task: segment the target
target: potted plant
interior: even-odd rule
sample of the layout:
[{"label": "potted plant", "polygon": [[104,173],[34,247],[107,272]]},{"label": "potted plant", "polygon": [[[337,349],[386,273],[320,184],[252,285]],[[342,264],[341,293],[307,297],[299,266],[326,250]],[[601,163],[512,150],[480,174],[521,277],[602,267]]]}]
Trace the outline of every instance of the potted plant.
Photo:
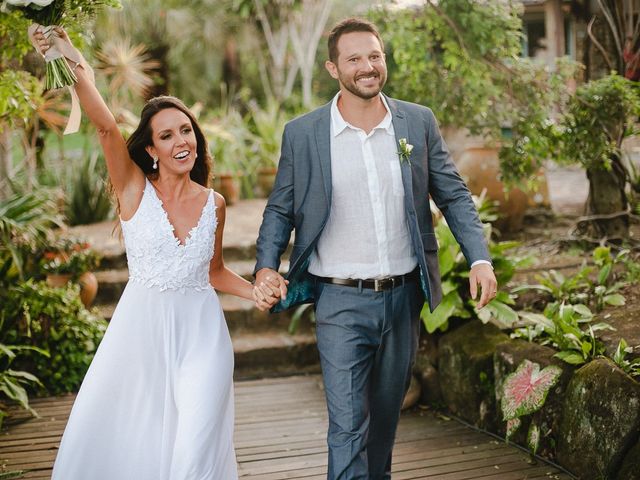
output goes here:
[{"label": "potted plant", "polygon": [[254,150],[257,156],[256,185],[256,196],[263,198],[268,197],[272,190],[275,179],[280,154],[281,140],[287,118],[277,102],[272,99],[264,110],[255,104],[250,104],[250,120],[249,124],[253,134],[255,146]]},{"label": "potted plant", "polygon": [[89,248],[88,243],[73,239],[60,239],[55,244],[48,246],[43,255],[42,269],[46,274],[46,281],[49,286],[60,287],[71,281],[77,282],[81,287],[80,296],[83,303],[87,308],[91,305],[97,294],[98,284],[97,279],[93,272],[99,265],[99,258],[95,252]]},{"label": "potted plant", "polygon": [[202,127],[207,137],[213,158],[213,188],[224,197],[228,206],[237,202],[244,191],[242,183],[247,172],[246,165],[247,160],[246,149],[248,142],[248,131],[244,124],[244,120],[237,110],[228,110],[217,115],[215,119],[202,122]]}]

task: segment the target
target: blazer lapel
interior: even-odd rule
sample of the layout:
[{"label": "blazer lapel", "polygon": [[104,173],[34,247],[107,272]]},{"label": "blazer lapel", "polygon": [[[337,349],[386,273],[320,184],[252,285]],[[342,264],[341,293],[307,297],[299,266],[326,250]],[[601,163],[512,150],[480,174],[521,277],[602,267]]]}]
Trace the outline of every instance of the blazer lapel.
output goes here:
[{"label": "blazer lapel", "polygon": [[331,115],[330,104],[328,104],[315,124],[315,134],[317,150],[322,173],[324,188],[327,200],[327,204],[331,203],[332,186],[331,169],[330,127]]},{"label": "blazer lapel", "polygon": [[[406,139],[407,143],[411,144],[411,137],[409,139],[407,118],[405,112],[399,109],[397,103],[392,99],[385,97],[392,113],[392,121],[395,133],[396,147],[399,150],[399,140],[403,138]],[[405,195],[404,194],[406,210],[411,212],[414,208],[412,182],[412,174],[410,161],[401,160],[398,155],[398,161],[400,162],[402,179]]]}]

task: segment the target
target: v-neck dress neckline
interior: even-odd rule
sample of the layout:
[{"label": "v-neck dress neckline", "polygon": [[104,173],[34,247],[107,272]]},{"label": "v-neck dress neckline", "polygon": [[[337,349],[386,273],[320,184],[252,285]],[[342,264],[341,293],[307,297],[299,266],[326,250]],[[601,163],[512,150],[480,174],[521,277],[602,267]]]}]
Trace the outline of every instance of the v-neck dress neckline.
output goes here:
[{"label": "v-neck dress neckline", "polygon": [[173,238],[174,238],[178,247],[186,248],[189,244],[191,240],[198,230],[201,225],[209,205],[213,197],[213,190],[209,189],[207,199],[201,211],[197,222],[188,232],[183,241],[177,236],[175,227],[170,220],[168,213],[164,206],[163,202],[159,196],[155,187],[147,178],[146,180],[151,188],[153,195],[157,201],[159,206],[163,213],[164,218]]}]

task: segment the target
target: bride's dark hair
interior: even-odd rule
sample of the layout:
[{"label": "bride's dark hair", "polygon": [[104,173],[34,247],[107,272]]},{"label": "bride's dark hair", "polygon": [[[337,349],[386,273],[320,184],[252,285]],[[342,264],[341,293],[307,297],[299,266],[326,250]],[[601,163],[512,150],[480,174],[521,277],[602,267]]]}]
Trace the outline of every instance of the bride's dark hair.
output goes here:
[{"label": "bride's dark hair", "polygon": [[189,117],[192,125],[197,142],[197,157],[189,178],[205,187],[209,187],[210,174],[212,159],[209,153],[207,141],[195,117],[180,99],[170,96],[159,96],[149,100],[142,109],[139,125],[129,138],[127,142],[127,146],[130,157],[142,170],[147,176],[153,179],[159,172],[153,169],[153,160],[146,150],[147,146],[153,145],[152,136],[151,119],[159,112],[165,109],[174,108],[179,110]]}]

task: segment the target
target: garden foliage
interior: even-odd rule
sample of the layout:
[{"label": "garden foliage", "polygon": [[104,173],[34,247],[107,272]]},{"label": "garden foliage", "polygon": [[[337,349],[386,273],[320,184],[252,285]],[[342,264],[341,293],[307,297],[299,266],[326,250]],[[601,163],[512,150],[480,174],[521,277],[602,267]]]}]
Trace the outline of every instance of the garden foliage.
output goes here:
[{"label": "garden foliage", "polygon": [[[507,440],[511,437],[520,426],[522,417],[536,412],[544,405],[549,391],[557,382],[562,372],[562,368],[552,365],[541,370],[538,364],[525,359],[518,367],[516,371],[507,376],[504,382],[501,400],[501,407],[503,418],[507,423]],[[527,435],[529,448],[535,455],[540,439],[540,428],[532,421]]]}]

